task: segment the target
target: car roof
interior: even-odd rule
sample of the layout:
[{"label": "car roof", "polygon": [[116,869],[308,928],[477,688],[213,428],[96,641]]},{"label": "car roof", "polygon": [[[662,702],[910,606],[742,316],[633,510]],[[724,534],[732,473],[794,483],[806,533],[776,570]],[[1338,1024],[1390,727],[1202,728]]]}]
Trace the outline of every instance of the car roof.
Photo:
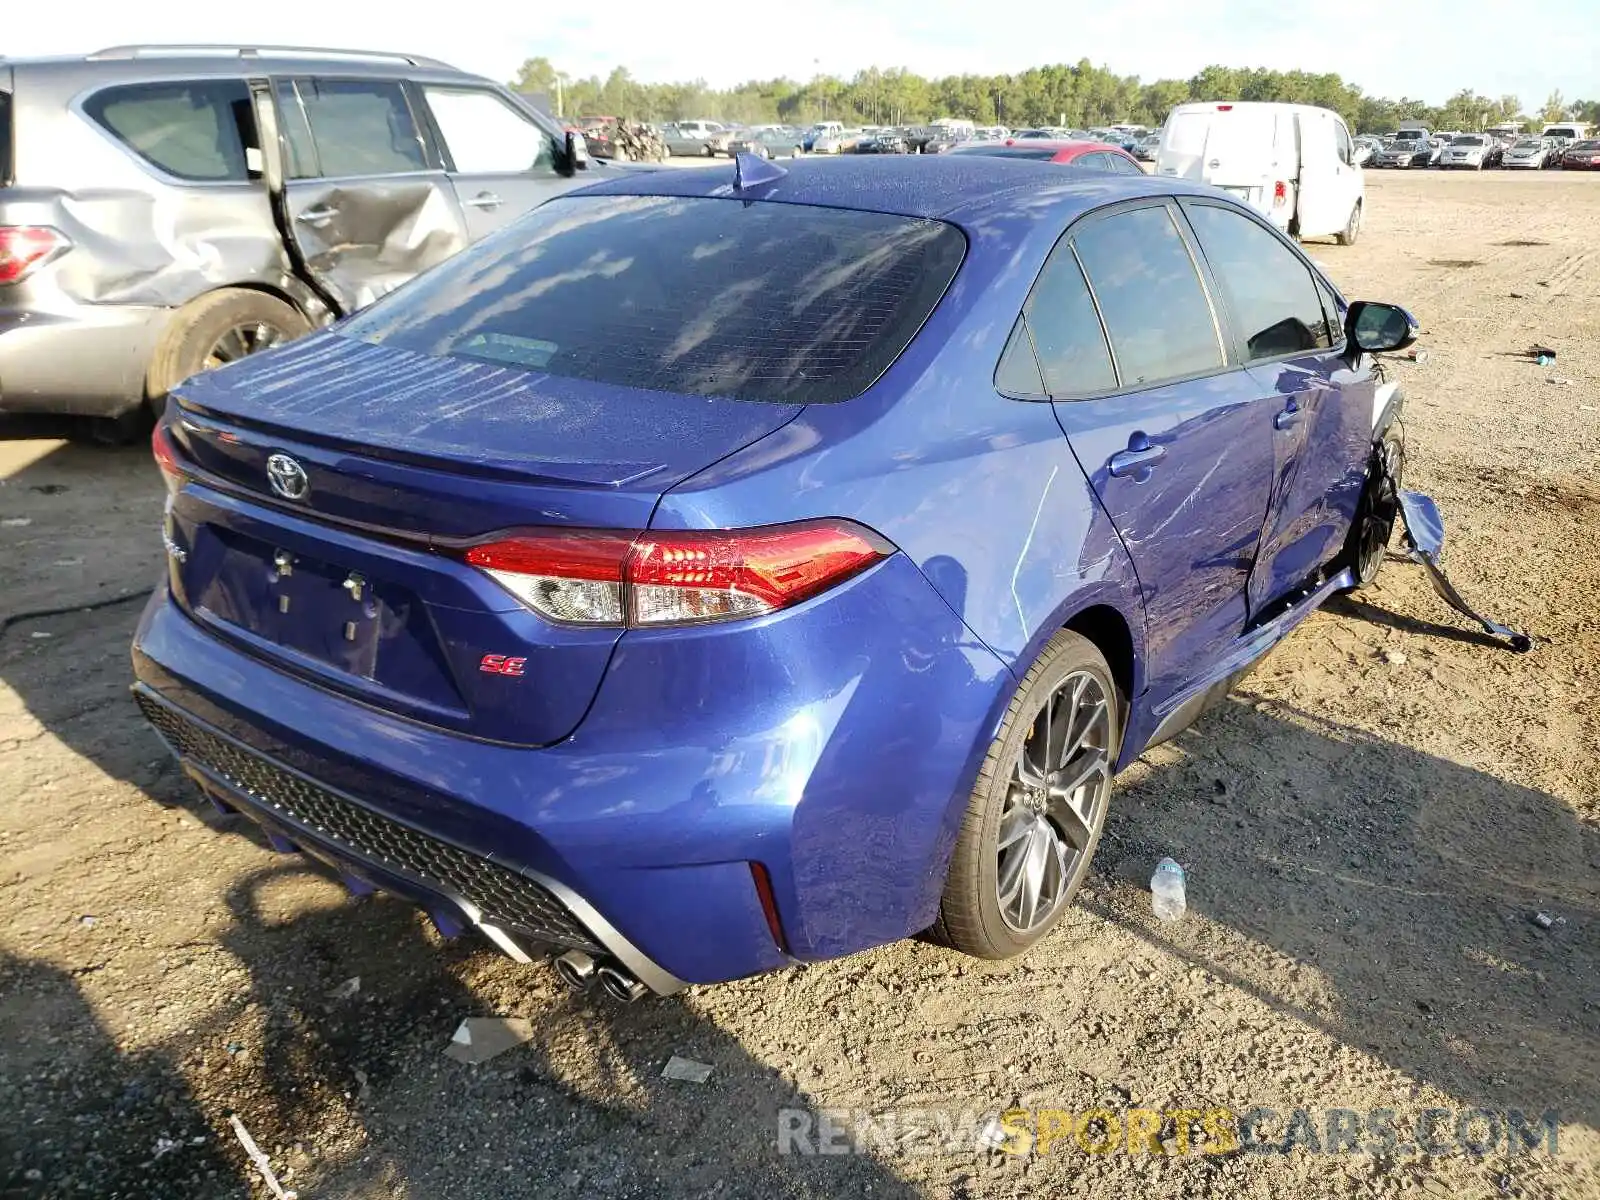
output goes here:
[{"label": "car roof", "polygon": [[1064,170],[1056,163],[972,154],[908,156],[849,156],[831,161],[796,159],[775,180],[734,191],[734,171],[727,165],[672,171],[635,171],[584,188],[569,195],[634,195],[724,197],[872,211],[971,225],[993,215],[1023,213],[1056,224],[1103,204],[1145,196],[1214,194],[1214,190],[1175,179]]},{"label": "car roof", "polygon": [[427,56],[324,48],[185,46],[129,46],[108,48],[88,55],[0,59],[0,63],[25,72],[82,77],[84,82],[165,80],[177,77],[194,78],[316,74],[342,77],[459,80],[481,78]]}]

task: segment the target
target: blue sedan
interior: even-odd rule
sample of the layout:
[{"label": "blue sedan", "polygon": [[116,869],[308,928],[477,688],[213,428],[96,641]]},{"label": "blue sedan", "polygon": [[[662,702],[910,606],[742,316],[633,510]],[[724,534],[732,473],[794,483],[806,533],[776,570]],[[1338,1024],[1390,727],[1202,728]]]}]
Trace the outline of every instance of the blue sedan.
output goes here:
[{"label": "blue sedan", "polygon": [[564,979],[626,999],[847,954],[926,931],[967,954],[999,959],[1024,952],[1058,923],[1087,872],[1121,768],[1177,731],[1328,596],[1372,579],[1395,521],[1400,444],[1368,352],[1402,347],[1416,331],[1401,308],[1348,302],[1298,248],[1228,195],[1179,182],[972,156],[923,156],[631,174],[555,199],[339,325],[178,387],[153,442],[169,490],[166,575],[142,617],[133,650],[139,704],[213,802],[259,822],[275,842],[327,861],[357,892],[377,887],[415,900],[445,932],[474,928],[517,959],[554,957]]}]

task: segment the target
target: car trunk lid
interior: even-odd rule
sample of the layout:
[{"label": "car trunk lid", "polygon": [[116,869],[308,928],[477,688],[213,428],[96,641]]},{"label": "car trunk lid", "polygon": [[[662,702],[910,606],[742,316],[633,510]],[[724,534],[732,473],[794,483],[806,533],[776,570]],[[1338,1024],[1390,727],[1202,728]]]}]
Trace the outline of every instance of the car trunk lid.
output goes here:
[{"label": "car trunk lid", "polygon": [[[677,482],[786,424],[801,406],[643,392],[321,334],[243,364],[195,377],[178,389],[176,408],[160,436],[171,436],[178,463],[193,479],[170,503],[166,531],[174,596],[195,619],[245,651],[377,707],[485,738],[533,746],[559,740],[574,728],[593,697],[620,631],[546,623],[461,557],[461,545],[494,532],[527,526],[645,529],[660,495]],[[291,462],[304,489],[282,486],[269,462]]]}]

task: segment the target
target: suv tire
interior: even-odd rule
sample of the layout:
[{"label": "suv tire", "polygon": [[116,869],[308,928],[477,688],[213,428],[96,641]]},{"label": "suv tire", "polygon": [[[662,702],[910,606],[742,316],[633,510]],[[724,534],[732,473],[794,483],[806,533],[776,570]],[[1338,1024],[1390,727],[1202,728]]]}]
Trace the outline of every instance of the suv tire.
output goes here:
[{"label": "suv tire", "polygon": [[158,417],[164,409],[168,391],[192,375],[309,333],[311,325],[301,312],[283,300],[262,291],[226,287],[200,297],[176,313],[154,355],[147,375],[146,394],[150,408]]}]

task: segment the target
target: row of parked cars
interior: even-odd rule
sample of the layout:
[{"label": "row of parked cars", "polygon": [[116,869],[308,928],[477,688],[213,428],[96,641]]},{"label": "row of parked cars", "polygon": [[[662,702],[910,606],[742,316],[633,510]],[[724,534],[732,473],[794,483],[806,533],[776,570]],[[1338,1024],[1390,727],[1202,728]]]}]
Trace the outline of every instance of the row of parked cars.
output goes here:
[{"label": "row of parked cars", "polygon": [[1552,126],[1537,136],[1492,131],[1481,133],[1432,133],[1424,128],[1405,129],[1385,138],[1365,137],[1356,139],[1359,163],[1378,168],[1505,169],[1600,169],[1600,141],[1583,136],[1586,131],[1582,126]]}]

